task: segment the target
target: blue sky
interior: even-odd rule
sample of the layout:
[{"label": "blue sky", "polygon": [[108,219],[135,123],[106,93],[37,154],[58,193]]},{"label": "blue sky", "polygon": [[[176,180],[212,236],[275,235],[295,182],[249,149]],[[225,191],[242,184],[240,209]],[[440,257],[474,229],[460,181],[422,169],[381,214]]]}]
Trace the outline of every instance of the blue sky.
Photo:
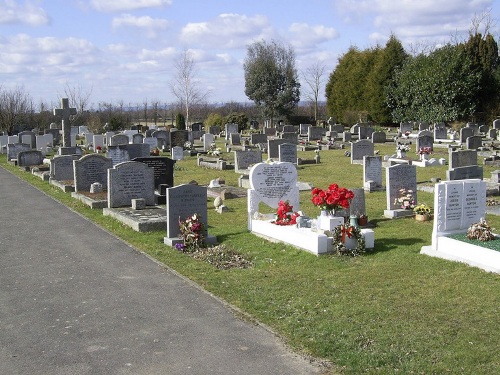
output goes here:
[{"label": "blue sky", "polygon": [[[354,45],[362,49],[385,44],[392,31],[409,52],[455,40],[466,40],[473,17],[487,12],[494,22],[493,34],[498,38],[499,32],[500,0],[311,0],[305,1],[283,0],[50,0],[0,0],[0,86],[7,89],[21,87],[29,93],[36,104],[42,101],[49,105],[57,104],[68,88],[90,94],[89,104],[95,108],[99,102],[135,105],[153,101],[171,103],[176,101],[170,87],[175,74],[174,63],[185,50],[189,51],[195,62],[197,83],[202,91],[209,91],[208,102],[248,101],[244,93],[243,63],[248,45],[257,40],[276,40],[292,46],[296,53],[296,65],[300,74],[319,61],[326,68],[325,83],[341,55]],[[302,92],[308,91],[303,82]]]}]

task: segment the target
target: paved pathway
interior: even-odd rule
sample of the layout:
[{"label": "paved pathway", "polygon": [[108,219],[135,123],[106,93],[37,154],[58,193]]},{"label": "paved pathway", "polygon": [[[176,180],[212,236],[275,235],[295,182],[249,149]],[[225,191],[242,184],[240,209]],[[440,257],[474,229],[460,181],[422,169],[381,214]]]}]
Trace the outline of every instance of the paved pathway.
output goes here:
[{"label": "paved pathway", "polygon": [[17,375],[40,374],[148,374],[313,374],[319,372],[308,361],[287,351],[273,335],[261,327],[238,319],[225,305],[169,270],[164,269],[144,255],[0,167],[0,374]]}]

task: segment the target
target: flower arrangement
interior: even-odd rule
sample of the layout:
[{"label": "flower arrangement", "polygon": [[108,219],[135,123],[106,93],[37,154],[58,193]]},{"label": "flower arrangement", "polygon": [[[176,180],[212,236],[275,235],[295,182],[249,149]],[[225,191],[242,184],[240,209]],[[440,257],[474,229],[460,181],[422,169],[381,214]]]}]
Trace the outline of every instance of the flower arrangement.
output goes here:
[{"label": "flower arrangement", "polygon": [[430,215],[432,211],[430,207],[425,204],[420,204],[416,206],[413,209],[414,212],[419,215]]},{"label": "flower arrangement", "polygon": [[400,194],[400,197],[396,198],[395,197],[394,204],[398,206],[402,209],[414,209],[416,205],[416,202],[414,197],[413,190],[403,188],[399,190]]},{"label": "flower arrangement", "polygon": [[432,148],[430,147],[420,147],[418,151],[417,152],[418,155],[427,155],[432,154]]},{"label": "flower arrangement", "polygon": [[204,242],[205,238],[204,234],[205,230],[204,226],[201,220],[201,214],[196,213],[183,220],[179,220],[179,228],[183,239],[183,243],[179,243],[175,245],[176,249],[187,252],[192,252],[204,247],[205,243]]},{"label": "flower arrangement", "polygon": [[102,149],[102,146],[98,145],[97,147],[96,145],[96,150],[99,151],[103,150]]},{"label": "flower arrangement", "polygon": [[288,201],[279,201],[277,210],[276,215],[276,220],[271,223],[278,225],[295,225],[297,222],[297,218],[302,214],[299,212],[293,212],[293,206],[290,205]]},{"label": "flower arrangement", "polygon": [[216,144],[215,143],[211,143],[210,147],[207,153],[210,155],[215,156],[220,156],[222,152],[220,148],[217,148]]},{"label": "flower arrangement", "polygon": [[493,240],[497,237],[492,233],[492,228],[489,226],[484,218],[481,218],[478,223],[474,223],[469,227],[466,235],[468,239],[475,239],[481,241],[488,241]]},{"label": "flower arrangement", "polygon": [[349,189],[339,187],[336,183],[329,185],[328,189],[324,190],[318,188],[314,188],[311,193],[312,195],[312,203],[316,206],[323,210],[331,211],[338,209],[349,209],[351,200],[354,198],[354,193]]},{"label": "flower arrangement", "polygon": [[158,156],[160,155],[160,151],[158,147],[154,148],[154,149],[150,151],[150,155],[153,156]]},{"label": "flower arrangement", "polygon": [[[340,255],[357,256],[364,254],[366,250],[366,244],[361,232],[361,229],[358,227],[347,225],[340,225],[335,228],[333,234],[333,246],[336,253]],[[357,241],[357,247],[352,249],[346,249],[345,242],[346,238],[351,238],[354,237]]]},{"label": "flower arrangement", "polygon": [[396,149],[396,151],[405,152],[411,151],[410,150],[410,146],[407,144],[398,143]]}]

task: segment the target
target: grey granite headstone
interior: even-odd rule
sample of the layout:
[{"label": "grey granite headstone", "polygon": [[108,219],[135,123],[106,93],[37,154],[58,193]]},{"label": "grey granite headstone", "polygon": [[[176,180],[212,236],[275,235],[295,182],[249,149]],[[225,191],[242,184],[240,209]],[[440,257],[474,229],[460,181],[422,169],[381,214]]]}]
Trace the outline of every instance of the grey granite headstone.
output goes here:
[{"label": "grey granite headstone", "polygon": [[354,192],[354,197],[350,203],[349,212],[352,215],[358,215],[366,214],[365,192],[364,189],[354,188],[356,189],[350,189]]},{"label": "grey granite headstone", "polygon": [[129,143],[129,139],[128,135],[124,134],[116,134],[112,136],[110,140],[110,146],[128,145]]},{"label": "grey granite headstone", "polygon": [[113,166],[130,160],[130,156],[127,147],[128,144],[124,145],[116,145],[114,146],[112,145],[107,148],[106,156],[112,160],[113,164]]},{"label": "grey granite headstone", "polygon": [[262,155],[261,151],[257,150],[245,150],[243,151],[239,150],[234,151],[235,173],[242,173],[247,174],[249,171],[249,169],[252,165],[257,164],[262,162]]},{"label": "grey granite headstone", "polygon": [[17,160],[17,165],[20,166],[34,166],[43,164],[43,159],[44,157],[41,151],[37,150],[25,150],[27,151],[22,151],[18,153]]},{"label": "grey granite headstone", "polygon": [[173,146],[171,150],[171,156],[173,160],[183,160],[184,156],[183,149],[183,147],[179,146]]},{"label": "grey granite headstone", "polygon": [[362,164],[364,156],[374,156],[374,145],[371,141],[367,140],[359,140],[359,141],[351,143],[351,163],[355,163]]},{"label": "grey granite headstone", "polygon": [[241,138],[239,133],[231,133],[230,136],[230,141],[229,139],[231,145],[241,145]]},{"label": "grey granite headstone", "polygon": [[466,149],[471,150],[476,150],[481,147],[482,147],[482,138],[483,137],[475,135],[477,136],[471,136],[466,139]]},{"label": "grey granite headstone", "polygon": [[107,170],[113,166],[111,159],[99,154],[89,154],[73,161],[74,167],[74,174],[75,192],[77,193],[83,191],[89,192],[92,183],[97,182],[101,183],[106,190],[107,188]]},{"label": "grey granite headstone", "polygon": [[203,147],[203,151],[205,151],[205,152],[209,151],[215,139],[215,137],[214,135],[210,133],[207,133],[202,136]]},{"label": "grey granite headstone", "polygon": [[477,158],[477,150],[460,150],[458,151],[450,151],[449,156],[449,169],[452,169],[460,167],[471,166],[478,165]]},{"label": "grey granite headstone", "polygon": [[400,189],[412,190],[415,201],[417,203],[417,189],[416,170],[416,166],[405,164],[400,164],[392,166],[386,168],[386,186],[387,210],[397,210],[401,208],[395,203],[395,199],[401,197]]},{"label": "grey granite headstone", "polygon": [[132,199],[136,199],[141,198],[145,200],[147,206],[151,206],[155,204],[154,185],[154,170],[143,163],[134,161],[129,161],[115,165],[113,168],[108,169],[107,184],[107,196],[108,208],[125,207],[130,207],[132,204]]},{"label": "grey granite headstone", "polygon": [[298,143],[298,134],[295,132],[283,132],[280,137],[281,139],[286,140],[287,143],[291,143],[295,145],[299,144]]},{"label": "grey granite headstone", "polygon": [[163,149],[167,147],[170,147],[171,143],[171,133],[165,130],[157,130],[153,132],[152,132],[151,136],[155,138],[157,138],[157,146],[154,146]]},{"label": "grey granite headstone", "polygon": [[144,135],[139,133],[137,133],[132,135],[132,143],[135,144],[139,144],[143,143]]},{"label": "grey granite headstone", "polygon": [[196,213],[201,216],[201,221],[206,229],[208,224],[207,213],[207,187],[190,184],[183,184],[166,190],[166,207],[167,229],[167,235],[165,240],[170,239],[177,238],[181,236],[179,228],[179,220],[184,220]]},{"label": "grey granite headstone", "polygon": [[29,151],[31,148],[29,144],[17,143],[8,143],[7,146],[7,160],[9,161],[13,160],[17,160],[18,154],[23,151]]},{"label": "grey granite headstone", "polygon": [[170,132],[171,143],[171,147],[177,146],[182,147],[184,147],[185,143],[189,140],[188,135],[188,131],[184,130],[175,130]]},{"label": "grey granite headstone", "polygon": [[294,144],[288,143],[284,143],[278,146],[279,150],[279,161],[282,162],[289,162],[293,164],[297,164],[297,146]]},{"label": "grey granite headstone", "polygon": [[476,165],[468,166],[453,168],[446,171],[448,181],[456,180],[473,179],[483,179],[483,167]]},{"label": "grey granite headstone", "polygon": [[473,136],[474,134],[474,129],[469,127],[465,127],[460,129],[460,141],[461,143],[465,143],[467,138]]},{"label": "grey granite headstone", "polygon": [[299,129],[299,134],[302,135],[307,135],[308,133],[308,128],[311,127],[311,124],[300,124]]},{"label": "grey granite headstone", "polygon": [[80,157],[76,155],[63,155],[59,156],[54,156],[50,161],[50,179],[58,181],[74,180],[74,176],[73,161],[78,159]]},{"label": "grey granite headstone", "polygon": [[[363,161],[363,174],[364,172],[363,185],[366,190],[370,191],[373,189],[380,189],[382,186],[382,156],[364,156]],[[368,182],[371,181],[371,183]]]},{"label": "grey granite headstone", "polygon": [[132,161],[142,162],[154,170],[154,185],[156,190],[160,191],[160,185],[166,185],[169,187],[174,187],[174,168],[176,161],[171,159],[167,157],[146,157],[142,158],[136,158]]},{"label": "grey granite headstone", "polygon": [[385,143],[386,141],[386,133],[382,131],[376,131],[372,133],[372,143]]},{"label": "grey granite headstone", "polygon": [[254,133],[250,134],[250,144],[252,145],[256,145],[260,143],[266,143],[267,141],[267,135],[262,133]]},{"label": "grey granite headstone", "polygon": [[283,139],[269,139],[267,143],[268,143],[268,158],[271,159],[276,159],[276,161],[279,157],[279,145],[285,143],[290,143]]},{"label": "grey granite headstone", "polygon": [[228,140],[230,139],[230,134],[236,133],[240,132],[238,130],[238,124],[230,123],[226,124],[225,125],[225,139]]},{"label": "grey granite headstone", "polygon": [[321,140],[323,136],[325,133],[325,129],[321,127],[315,126],[310,126],[307,131],[308,141],[314,141]]},{"label": "grey granite headstone", "polygon": [[142,143],[134,143],[136,144],[130,143],[132,144],[125,145],[125,148],[128,152],[129,156],[129,160],[131,160],[135,158],[144,157],[148,157],[150,154],[150,149],[149,145]]}]

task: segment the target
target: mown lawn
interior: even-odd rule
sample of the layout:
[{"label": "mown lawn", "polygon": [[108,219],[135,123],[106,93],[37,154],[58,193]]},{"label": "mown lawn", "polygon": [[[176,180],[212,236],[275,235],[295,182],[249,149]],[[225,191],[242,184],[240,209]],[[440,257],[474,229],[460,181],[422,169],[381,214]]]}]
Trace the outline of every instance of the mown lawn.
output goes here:
[{"label": "mown lawn", "polygon": [[[217,236],[219,241],[253,260],[253,268],[219,270],[207,263],[194,259],[163,244],[164,232],[138,233],[72,199],[68,193],[64,193],[31,175],[7,164],[3,154],[0,164],[49,194],[200,285],[275,331],[295,350],[332,363],[331,373],[359,374],[366,373],[394,374],[500,374],[500,331],[498,327],[500,312],[500,275],[488,273],[465,265],[420,255],[420,247],[431,244],[432,222],[417,222],[411,218],[392,220],[383,218],[386,201],[385,192],[366,194],[366,204],[370,222],[375,225],[375,251],[361,257],[351,258],[330,255],[318,257],[282,244],[270,243],[247,232],[246,198],[226,200],[230,212],[216,214],[210,199],[208,212],[209,234]],[[323,188],[334,182],[348,188],[362,187],[362,165],[351,165],[343,150],[321,151],[321,164],[298,166],[299,180]],[[236,185],[238,176],[234,171],[217,171],[196,167],[195,156],[176,162],[175,183],[180,184],[195,180],[200,184],[208,184],[210,180],[222,176],[227,184]],[[418,183],[428,183],[432,177],[446,178],[446,166],[417,168]],[[319,214],[311,202],[309,192],[301,192],[301,209],[311,217]],[[433,194],[418,191],[418,202],[433,205]],[[381,155],[394,153],[394,146],[388,143],[376,146]],[[487,219],[492,227],[500,228],[500,217],[487,215]],[[446,149],[437,149],[434,157],[448,157]],[[299,153],[299,157],[313,159],[313,151]],[[489,177],[494,167],[485,167],[484,176]],[[232,155],[225,153],[226,160],[232,160]]]}]

